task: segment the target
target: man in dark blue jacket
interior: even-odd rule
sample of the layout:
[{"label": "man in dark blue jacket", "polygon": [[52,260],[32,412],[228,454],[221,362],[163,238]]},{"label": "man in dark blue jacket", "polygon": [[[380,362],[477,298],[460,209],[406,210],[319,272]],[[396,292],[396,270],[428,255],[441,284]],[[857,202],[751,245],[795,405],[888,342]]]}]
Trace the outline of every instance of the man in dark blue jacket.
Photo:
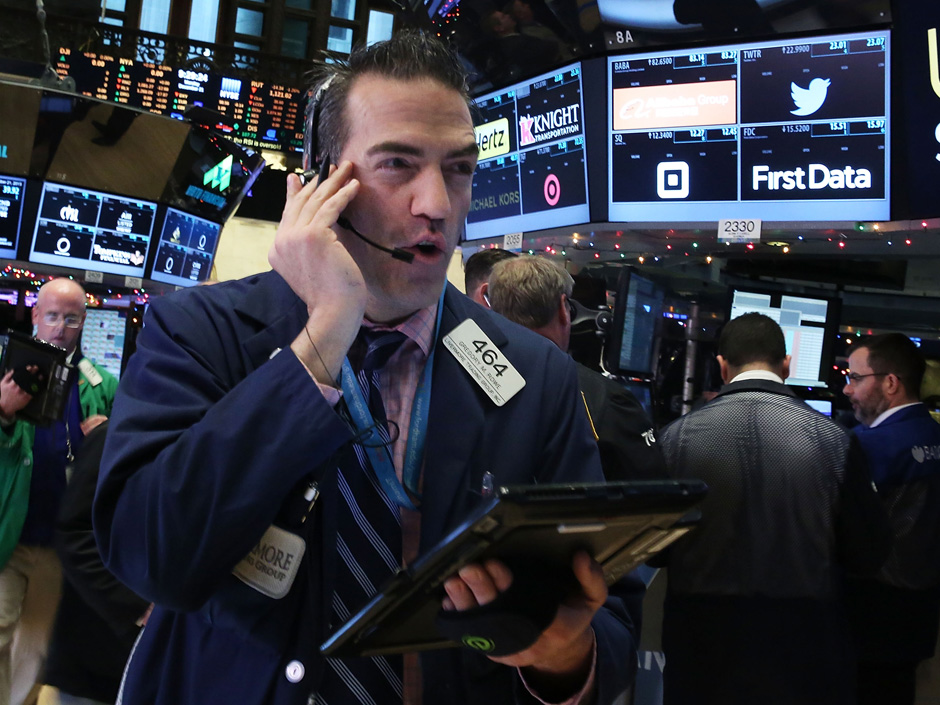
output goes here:
[{"label": "man in dark blue jacket", "polygon": [[894,536],[891,553],[876,578],[851,580],[849,593],[859,640],[859,703],[914,703],[916,665],[934,654],[940,619],[940,426],[918,398],[926,363],[914,343],[901,333],[868,337],[852,347],[844,390],[860,423],[853,431],[867,454],[874,481],[888,511]]},{"label": "man in dark blue jacket", "polygon": [[[602,480],[598,455],[578,401],[575,367],[554,345],[483,310],[444,282],[446,270],[468,212],[477,151],[460,62],[435,39],[410,33],[353,53],[347,62],[321,65],[308,115],[306,160],[320,164],[320,184],[288,177],[287,202],[269,258],[275,272],[170,296],[152,305],[118,395],[95,502],[94,528],[106,564],[121,580],[156,605],[128,666],[122,695],[124,705],[408,703],[621,702],[635,674],[635,595],[608,591],[599,567],[581,552],[572,563],[578,585],[544,632],[523,650],[497,659],[457,648],[401,657],[329,659],[317,647],[404,562],[435,545],[479,505],[487,485]],[[447,609],[466,610],[491,603],[510,587],[515,577],[499,562],[467,566],[445,584]],[[514,370],[525,383],[509,387]],[[387,347],[387,362],[374,362]]]}]

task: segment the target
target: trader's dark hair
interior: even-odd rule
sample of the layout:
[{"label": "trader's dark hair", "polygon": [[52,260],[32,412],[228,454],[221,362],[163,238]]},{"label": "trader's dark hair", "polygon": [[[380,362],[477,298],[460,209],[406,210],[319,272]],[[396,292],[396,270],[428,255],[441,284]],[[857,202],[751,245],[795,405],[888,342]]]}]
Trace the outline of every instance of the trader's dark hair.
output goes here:
[{"label": "trader's dark hair", "polygon": [[892,373],[899,378],[908,395],[919,400],[921,387],[926,367],[926,361],[917,346],[905,335],[898,333],[888,333],[865,338],[852,347],[856,350],[864,348],[868,350],[868,363],[874,373]]},{"label": "trader's dark hair", "polygon": [[732,367],[741,367],[748,364],[761,363],[775,366],[781,364],[786,357],[786,347],[783,333],[779,325],[772,318],[758,313],[747,313],[726,322],[719,339],[718,352]]},{"label": "trader's dark hair", "polygon": [[499,248],[489,248],[477,252],[470,256],[464,264],[465,292],[469,295],[481,284],[488,280],[495,264],[503,260],[518,257],[516,253]]},{"label": "trader's dark hair", "polygon": [[[365,75],[374,75],[400,80],[427,78],[435,80],[459,93],[470,107],[471,103],[468,91],[467,74],[455,52],[434,35],[419,30],[404,30],[395,34],[391,39],[368,46],[356,46],[346,59],[331,58],[317,62],[309,74],[308,103],[306,110],[304,145],[304,169],[311,169],[327,160],[336,161],[348,138],[348,126],[345,111],[349,93],[356,79]],[[428,105],[427,110],[434,110],[436,106]]]}]

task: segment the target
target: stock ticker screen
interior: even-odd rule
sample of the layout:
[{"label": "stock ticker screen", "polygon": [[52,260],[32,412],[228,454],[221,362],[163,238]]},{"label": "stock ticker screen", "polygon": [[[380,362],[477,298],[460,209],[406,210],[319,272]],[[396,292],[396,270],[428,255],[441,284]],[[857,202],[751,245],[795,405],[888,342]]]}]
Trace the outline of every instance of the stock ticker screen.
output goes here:
[{"label": "stock ticker screen", "polygon": [[476,108],[475,130],[479,153],[479,161],[473,180],[473,195],[467,219],[466,240],[493,237],[513,232],[532,231],[584,222],[590,219],[587,195],[587,176],[584,137],[581,65],[575,64],[565,68],[478,98],[474,101]]},{"label": "stock ticker screen", "polygon": [[189,107],[197,106],[216,111],[232,120],[233,126],[220,123],[214,127],[233,140],[251,148],[284,151],[302,151],[304,100],[305,91],[301,88],[242,78],[228,77],[208,71],[173,67],[92,53],[60,48],[55,67],[60,76],[70,76],[76,81],[78,92],[83,95],[181,119]]},{"label": "stock ticker screen", "polygon": [[759,218],[772,221],[872,220],[889,218],[889,33],[883,31],[678,51],[610,57],[609,169],[610,221],[704,221],[731,218]]},{"label": "stock ticker screen", "polygon": [[30,262],[82,269],[142,278],[157,208],[156,203],[47,182],[43,186],[38,214],[29,256]]},{"label": "stock ticker screen", "polygon": [[192,286],[208,280],[221,229],[219,224],[169,207],[162,227],[153,268],[148,277],[149,279],[179,286]]}]

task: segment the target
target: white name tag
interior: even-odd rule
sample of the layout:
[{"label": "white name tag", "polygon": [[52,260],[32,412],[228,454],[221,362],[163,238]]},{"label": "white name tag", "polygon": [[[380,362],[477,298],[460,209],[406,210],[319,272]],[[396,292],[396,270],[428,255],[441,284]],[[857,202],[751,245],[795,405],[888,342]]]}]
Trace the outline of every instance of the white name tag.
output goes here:
[{"label": "white name tag", "polygon": [[95,387],[102,383],[103,378],[91,362],[86,358],[82,358],[78,364],[79,369],[84,376],[93,387]]},{"label": "white name tag", "polygon": [[525,386],[525,380],[486,335],[475,321],[467,319],[442,339],[445,346],[497,406],[502,406]]},{"label": "white name tag", "polygon": [[297,535],[272,525],[267,530],[256,546],[233,568],[233,574],[249,586],[274,599],[280,599],[287,595],[298,573],[300,564],[305,551],[305,541]]}]

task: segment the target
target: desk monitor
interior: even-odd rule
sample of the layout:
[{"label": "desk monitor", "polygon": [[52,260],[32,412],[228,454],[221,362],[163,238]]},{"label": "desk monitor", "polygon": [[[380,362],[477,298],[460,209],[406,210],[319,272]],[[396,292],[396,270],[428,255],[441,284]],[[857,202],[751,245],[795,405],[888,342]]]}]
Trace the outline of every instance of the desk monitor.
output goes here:
[{"label": "desk monitor", "polygon": [[222,225],[169,207],[162,227],[153,268],[147,278],[156,281],[183,287],[193,286],[209,279]]},{"label": "desk monitor", "polygon": [[30,262],[136,277],[142,277],[157,209],[156,203],[47,182],[43,188],[29,255]]},{"label": "desk monitor", "polygon": [[611,330],[605,345],[604,360],[607,371],[628,376],[649,376],[654,370],[653,351],[665,297],[665,290],[629,267],[623,267],[618,279]]},{"label": "desk monitor", "polygon": [[0,175],[0,258],[9,259],[16,259],[23,212],[23,204],[26,192],[26,180],[16,177]]},{"label": "desk monitor", "polygon": [[830,400],[812,399],[805,400],[808,405],[820,413],[828,417],[831,417],[833,412],[833,402]]},{"label": "desk monitor", "polygon": [[590,221],[587,187],[581,64],[577,63],[495,92],[482,95],[473,101],[478,117],[475,129],[480,160],[473,178],[472,200],[467,219],[466,240],[473,240],[504,235],[508,233],[535,231]]},{"label": "desk monitor", "polygon": [[127,312],[123,310],[98,308],[86,310],[86,319],[82,330],[81,349],[85,356],[106,369],[116,378],[120,377],[126,338]]},{"label": "desk monitor", "polygon": [[813,387],[827,387],[832,365],[832,346],[838,332],[840,308],[839,299],[814,295],[801,295],[745,289],[733,289],[729,320],[750,312],[762,313],[773,319],[780,325],[785,337],[787,353],[791,356],[790,375],[786,382],[791,385]]}]

